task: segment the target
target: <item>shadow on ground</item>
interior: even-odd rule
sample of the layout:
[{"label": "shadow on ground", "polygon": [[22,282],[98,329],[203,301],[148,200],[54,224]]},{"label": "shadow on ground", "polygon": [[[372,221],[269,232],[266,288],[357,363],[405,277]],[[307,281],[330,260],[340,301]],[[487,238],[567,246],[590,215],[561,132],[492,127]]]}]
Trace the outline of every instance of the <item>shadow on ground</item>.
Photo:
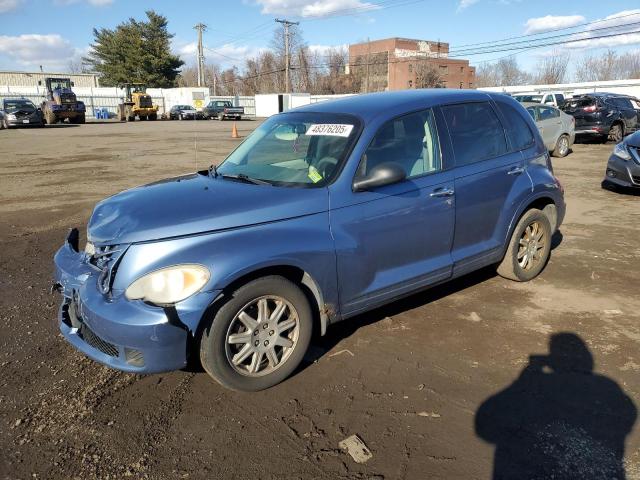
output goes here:
[{"label": "shadow on ground", "polygon": [[559,333],[550,336],[548,355],[531,355],[527,366],[510,386],[486,400],[477,411],[475,419],[476,435],[495,446],[493,479],[539,479],[622,480],[626,478],[624,464],[625,439],[635,423],[637,411],[632,401],[614,380],[593,372],[594,358],[582,339],[573,333]]}]

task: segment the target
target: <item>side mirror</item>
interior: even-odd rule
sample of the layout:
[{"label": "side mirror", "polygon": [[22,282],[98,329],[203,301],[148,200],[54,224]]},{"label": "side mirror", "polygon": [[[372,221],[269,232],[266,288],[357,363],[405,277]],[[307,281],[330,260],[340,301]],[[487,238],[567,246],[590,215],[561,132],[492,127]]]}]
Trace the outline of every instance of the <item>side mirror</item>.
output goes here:
[{"label": "side mirror", "polygon": [[386,162],[372,168],[368,175],[356,179],[353,184],[353,190],[357,192],[364,191],[374,188],[401,182],[401,181],[405,180],[406,176],[404,169],[397,164],[392,162]]}]

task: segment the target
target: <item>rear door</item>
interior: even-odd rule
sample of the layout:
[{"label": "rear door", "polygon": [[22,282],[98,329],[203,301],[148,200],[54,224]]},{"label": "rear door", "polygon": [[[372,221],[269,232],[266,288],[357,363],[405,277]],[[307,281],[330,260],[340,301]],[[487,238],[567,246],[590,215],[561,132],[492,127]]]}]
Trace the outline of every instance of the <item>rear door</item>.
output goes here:
[{"label": "rear door", "polygon": [[614,100],[616,105],[620,110],[622,119],[624,123],[625,129],[625,133],[634,132],[637,128],[637,113],[632,104],[631,100],[626,97],[619,97]]},{"label": "rear door", "polygon": [[509,152],[504,128],[492,103],[488,101],[447,105],[441,108],[448,130],[455,158],[455,193],[456,209],[454,241],[451,254],[454,265],[454,275],[474,270],[479,267],[498,260],[502,252],[503,237],[501,225],[505,222],[505,205],[510,197],[514,185],[524,173],[523,158],[519,151]]},{"label": "rear door", "polygon": [[538,112],[538,120],[537,125],[547,149],[552,150],[554,149],[561,132],[563,128],[559,110],[550,106],[541,106],[537,107]]}]

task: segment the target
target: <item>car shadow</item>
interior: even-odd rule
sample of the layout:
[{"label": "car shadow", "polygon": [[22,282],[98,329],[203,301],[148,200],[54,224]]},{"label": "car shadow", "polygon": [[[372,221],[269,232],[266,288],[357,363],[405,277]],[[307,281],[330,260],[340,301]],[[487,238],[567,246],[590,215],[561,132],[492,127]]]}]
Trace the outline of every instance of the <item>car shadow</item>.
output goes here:
[{"label": "car shadow", "polygon": [[62,123],[58,124],[47,124],[46,123],[45,128],[49,129],[54,128],[65,128],[78,127],[81,125],[77,124],[71,124],[65,123]]},{"label": "car shadow", "polygon": [[622,187],[606,181],[605,179],[601,184],[602,189],[615,193],[623,195],[632,196],[640,196],[640,188]]},{"label": "car shadow", "polygon": [[552,335],[549,340],[549,353],[545,355],[530,355],[528,363],[514,382],[482,403],[475,415],[475,430],[478,437],[495,446],[492,479],[579,479],[583,480],[610,479],[624,480],[626,476],[624,462],[625,440],[636,420],[637,410],[633,402],[614,380],[594,372],[594,359],[584,341],[577,334],[564,332]]},{"label": "car shadow", "polygon": [[[329,326],[324,336],[320,336],[319,332],[315,332],[310,347],[301,364],[295,373],[299,373],[318,360],[335,347],[338,343],[354,334],[360,328],[413,309],[418,308],[452,294],[460,292],[497,276],[496,267],[492,265],[467,274],[442,284],[419,291],[408,296],[364,313],[336,323]],[[563,241],[563,233],[558,229],[552,237],[551,249],[555,250]]]}]

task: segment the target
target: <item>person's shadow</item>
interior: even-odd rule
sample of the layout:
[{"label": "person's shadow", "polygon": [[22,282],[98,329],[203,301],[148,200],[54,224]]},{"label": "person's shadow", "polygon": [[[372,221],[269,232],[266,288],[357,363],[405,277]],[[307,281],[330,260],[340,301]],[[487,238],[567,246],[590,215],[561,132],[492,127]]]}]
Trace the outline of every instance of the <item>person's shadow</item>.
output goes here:
[{"label": "person's shadow", "polygon": [[551,335],[548,355],[532,355],[518,378],[509,387],[486,400],[476,413],[475,426],[477,435],[486,441],[495,445],[493,479],[536,479],[625,480],[624,460],[625,438],[633,427],[637,413],[635,405],[616,382],[604,376],[593,373],[594,362],[591,353],[580,337],[570,332]]}]

